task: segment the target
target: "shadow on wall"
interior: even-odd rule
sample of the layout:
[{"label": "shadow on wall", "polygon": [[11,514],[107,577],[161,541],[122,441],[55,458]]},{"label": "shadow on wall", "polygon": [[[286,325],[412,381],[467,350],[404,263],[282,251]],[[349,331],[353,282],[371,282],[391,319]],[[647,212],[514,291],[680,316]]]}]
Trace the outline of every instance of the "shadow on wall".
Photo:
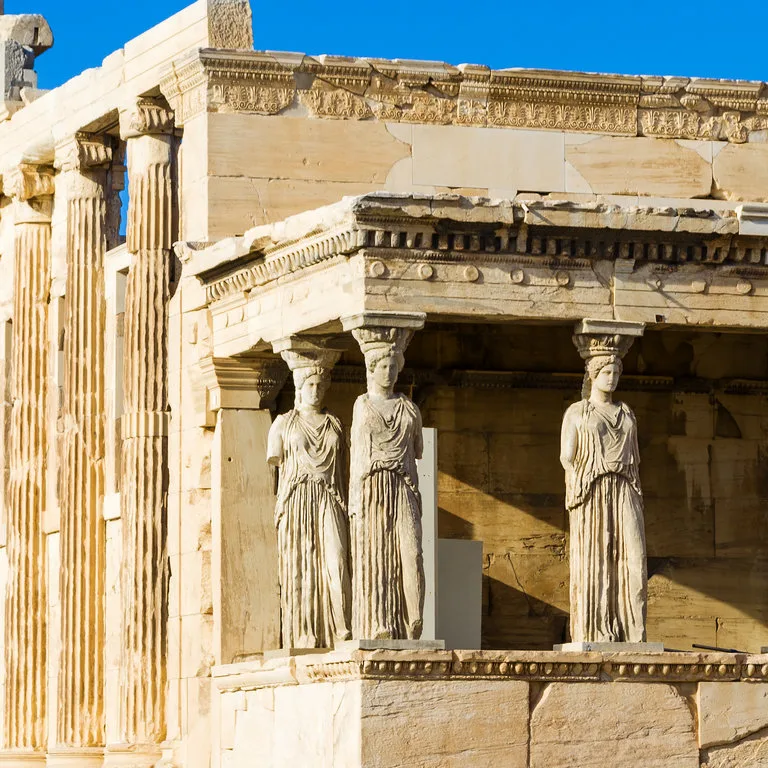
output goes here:
[{"label": "shadow on wall", "polygon": [[[760,336],[651,332],[629,354],[619,394],[636,412],[639,424],[649,561],[649,638],[684,650],[694,642],[758,651],[768,635],[768,407],[768,345]],[[435,387],[423,405],[425,425],[438,427],[440,439],[440,536],[483,540],[485,553],[484,648],[546,648],[564,638],[568,606],[567,528],[559,453],[559,432],[563,411],[579,394],[556,383],[557,388]],[[440,356],[447,348],[450,364],[457,364],[468,346],[465,338],[451,341],[451,335],[472,336],[472,365],[497,365],[496,371],[570,373],[571,387],[581,368],[567,328],[526,328],[524,338],[505,327],[486,329],[443,328],[431,344],[428,327],[420,341],[428,360],[409,360],[409,365],[445,365]],[[569,364],[553,370],[544,361],[565,360],[567,349]],[[530,351],[534,348],[552,353],[550,357]]]}]

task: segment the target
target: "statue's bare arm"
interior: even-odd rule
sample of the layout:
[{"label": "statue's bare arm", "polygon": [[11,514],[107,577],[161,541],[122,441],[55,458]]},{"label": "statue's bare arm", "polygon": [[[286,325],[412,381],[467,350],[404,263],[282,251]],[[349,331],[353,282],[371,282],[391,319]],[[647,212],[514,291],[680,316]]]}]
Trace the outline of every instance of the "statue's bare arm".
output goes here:
[{"label": "statue's bare arm", "polygon": [[270,428],[268,435],[267,448],[267,459],[268,463],[274,466],[280,466],[282,463],[284,449],[283,442],[283,418],[279,415],[275,420]]},{"label": "statue's bare arm", "polygon": [[567,472],[573,469],[573,463],[576,456],[578,435],[577,428],[577,422],[578,416],[574,410],[568,409],[563,420],[561,435],[561,449],[560,460],[563,467]]}]

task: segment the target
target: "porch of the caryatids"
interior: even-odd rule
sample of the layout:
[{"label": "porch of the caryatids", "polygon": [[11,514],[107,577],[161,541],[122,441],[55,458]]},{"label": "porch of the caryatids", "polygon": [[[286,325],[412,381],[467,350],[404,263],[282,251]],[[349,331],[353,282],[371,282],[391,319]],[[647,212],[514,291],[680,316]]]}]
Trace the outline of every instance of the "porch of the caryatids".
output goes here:
[{"label": "porch of the caryatids", "polygon": [[127,279],[124,327],[124,401],[121,421],[122,441],[121,511],[123,538],[123,568],[121,592],[124,643],[120,660],[120,704],[118,741],[108,746],[106,764],[125,764],[125,750],[130,750],[132,765],[152,765],[159,759],[166,732],[166,681],[168,570],[166,530],[168,470],[167,463],[168,408],[167,343],[174,214],[172,167],[175,143],[173,115],[164,103],[144,99],[120,114],[121,137],[127,141],[129,198],[127,246],[132,258]]},{"label": "porch of the caryatids", "polygon": [[8,581],[5,603],[5,715],[2,727],[3,749],[0,753],[0,763],[14,765],[19,761],[44,764],[47,741],[46,701],[47,697],[46,633],[47,629],[45,538],[42,521],[45,504],[45,457],[49,439],[47,426],[48,370],[48,325],[51,272],[51,217],[54,187],[53,168],[24,164],[3,177],[4,194],[13,198],[14,240],[14,286],[11,376],[10,388],[12,403],[8,451],[8,483],[6,488]]},{"label": "porch of the caryatids", "polygon": [[106,206],[108,170],[113,156],[109,138],[79,133],[56,147],[56,188],[65,209],[66,288],[65,295],[61,456],[59,471],[60,529],[60,582],[61,624],[56,741],[49,751],[49,765],[101,766],[105,742],[104,681],[106,536],[100,501],[104,493],[105,427],[105,335],[104,261],[106,250]]}]

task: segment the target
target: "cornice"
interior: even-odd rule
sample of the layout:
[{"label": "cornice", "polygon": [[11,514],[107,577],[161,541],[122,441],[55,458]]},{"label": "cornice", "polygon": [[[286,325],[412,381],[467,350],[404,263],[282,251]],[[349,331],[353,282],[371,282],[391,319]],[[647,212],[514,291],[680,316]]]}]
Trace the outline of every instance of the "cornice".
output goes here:
[{"label": "cornice", "polygon": [[[629,207],[602,204],[549,201],[514,202],[446,195],[430,197],[372,193],[256,229],[242,236],[193,253],[188,273],[196,275],[205,283],[209,302],[244,293],[315,265],[343,260],[363,251],[368,278],[388,278],[392,264],[417,262],[421,280],[455,279],[455,265],[465,265],[459,279],[472,283],[480,279],[482,266],[496,265],[508,270],[511,283],[526,283],[528,268],[553,269],[553,281],[562,286],[570,284],[569,270],[590,268],[594,261],[624,262],[630,268],[637,263],[656,264],[661,272],[692,264],[718,269],[719,275],[743,278],[737,292],[751,292],[749,277],[763,277],[768,263],[768,237],[740,233],[741,219],[732,211]],[[665,274],[658,275],[656,288],[663,288]]]},{"label": "cornice", "polygon": [[712,653],[568,653],[549,651],[379,651],[331,652],[327,654],[252,661],[213,668],[213,680],[219,690],[228,692],[243,691],[287,685],[366,680],[407,680],[417,682],[448,680],[521,680],[530,682],[607,683],[618,681],[640,683],[734,682],[743,680],[755,683],[768,683],[768,655]]},{"label": "cornice", "polygon": [[316,118],[361,120],[376,119],[392,122],[528,128],[622,135],[746,142],[751,133],[768,129],[768,87],[764,82],[734,81],[678,77],[648,77],[520,69],[492,70],[484,66],[468,64],[456,66],[440,62],[374,59],[267,52],[225,51],[202,48],[174,62],[161,81],[161,90],[174,108],[179,124],[203,112],[238,112],[275,115],[299,102]]}]

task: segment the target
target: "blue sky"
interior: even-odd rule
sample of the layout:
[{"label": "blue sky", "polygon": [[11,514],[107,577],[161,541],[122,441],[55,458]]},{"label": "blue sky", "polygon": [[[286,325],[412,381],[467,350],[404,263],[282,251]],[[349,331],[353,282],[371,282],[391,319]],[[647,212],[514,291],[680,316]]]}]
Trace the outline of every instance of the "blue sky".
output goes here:
[{"label": "blue sky", "polygon": [[[768,25],[768,2],[761,0],[745,6],[707,0],[664,2],[622,2],[597,3],[584,0],[537,2],[459,2],[455,0],[394,0],[387,2],[253,0],[257,48],[393,58],[413,58],[486,64],[495,68],[528,67],[643,74],[666,74],[760,80],[768,80],[768,62],[764,46]],[[5,0],[6,13],[38,12],[46,16],[53,29],[57,44],[38,61],[41,88],[52,88],[88,67],[99,65],[103,57],[131,38],[187,5],[187,0]]]}]

